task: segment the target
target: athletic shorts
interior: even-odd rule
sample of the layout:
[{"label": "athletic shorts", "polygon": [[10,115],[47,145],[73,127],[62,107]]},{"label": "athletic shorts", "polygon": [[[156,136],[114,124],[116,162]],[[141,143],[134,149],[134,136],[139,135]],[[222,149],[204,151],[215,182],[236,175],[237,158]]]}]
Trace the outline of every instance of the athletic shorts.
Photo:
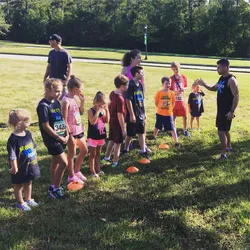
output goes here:
[{"label": "athletic shorts", "polygon": [[199,117],[203,114],[200,112],[192,112],[191,110],[191,116],[194,117]]},{"label": "athletic shorts", "polygon": [[187,116],[186,107],[184,102],[180,102],[179,101],[175,102],[175,105],[173,109],[173,116],[179,116],[184,117],[182,116]]},{"label": "athletic shorts", "polygon": [[84,137],[84,132],[81,133],[77,135],[72,136],[76,139],[80,139]]},{"label": "athletic shorts", "polygon": [[134,136],[137,134],[144,134],[145,130],[145,121],[138,121],[135,123],[127,123],[127,136],[133,137]]},{"label": "athletic shorts", "polygon": [[89,138],[87,139],[88,143],[88,146],[96,148],[98,146],[103,146],[105,143],[105,139],[96,140],[94,139]]},{"label": "athletic shorts", "polygon": [[156,115],[156,121],[155,128],[159,129],[160,130],[165,130],[165,131],[167,130],[174,131],[175,129],[173,118],[173,116],[164,116],[157,114]]},{"label": "athletic shorts", "polygon": [[123,143],[123,138],[122,131],[119,129],[114,129],[110,128],[109,131],[109,140],[115,142],[113,143],[119,144]]},{"label": "athletic shorts", "polygon": [[51,155],[59,155],[63,153],[66,147],[66,144],[62,144],[58,142],[58,144],[51,146],[47,146],[48,153]]},{"label": "athletic shorts", "polygon": [[27,166],[23,166],[21,169],[19,168],[17,173],[14,175],[15,174],[11,174],[11,180],[12,184],[21,184],[29,182],[34,180],[40,177],[40,170],[38,166],[33,166],[31,167]]},{"label": "athletic shorts", "polygon": [[216,122],[216,126],[218,129],[218,131],[230,131],[232,120],[228,120],[225,114],[221,114],[217,113]]}]

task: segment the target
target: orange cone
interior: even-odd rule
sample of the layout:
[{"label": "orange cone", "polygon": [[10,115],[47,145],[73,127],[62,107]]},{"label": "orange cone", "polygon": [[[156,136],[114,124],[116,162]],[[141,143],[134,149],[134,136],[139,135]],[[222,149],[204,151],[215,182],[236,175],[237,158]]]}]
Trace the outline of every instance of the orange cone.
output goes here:
[{"label": "orange cone", "polygon": [[166,144],[160,144],[159,147],[161,149],[169,149],[169,146]]},{"label": "orange cone", "polygon": [[134,173],[139,172],[139,169],[133,166],[131,166],[125,170],[129,173]]},{"label": "orange cone", "polygon": [[68,184],[67,187],[68,189],[72,191],[76,191],[82,189],[84,187],[84,183],[74,182],[72,182]]},{"label": "orange cone", "polygon": [[150,162],[150,160],[146,158],[143,158],[139,160],[139,163],[144,164],[149,164]]}]

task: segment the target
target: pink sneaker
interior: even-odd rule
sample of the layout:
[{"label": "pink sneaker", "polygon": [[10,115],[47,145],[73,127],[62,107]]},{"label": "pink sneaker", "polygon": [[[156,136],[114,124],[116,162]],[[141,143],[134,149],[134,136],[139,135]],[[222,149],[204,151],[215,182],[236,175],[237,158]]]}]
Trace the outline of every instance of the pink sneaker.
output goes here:
[{"label": "pink sneaker", "polygon": [[87,181],[87,179],[80,171],[76,173],[75,172],[75,176],[76,176],[83,181]]},{"label": "pink sneaker", "polygon": [[84,183],[82,180],[75,175],[71,178],[69,176],[67,180],[69,183],[73,182]]}]

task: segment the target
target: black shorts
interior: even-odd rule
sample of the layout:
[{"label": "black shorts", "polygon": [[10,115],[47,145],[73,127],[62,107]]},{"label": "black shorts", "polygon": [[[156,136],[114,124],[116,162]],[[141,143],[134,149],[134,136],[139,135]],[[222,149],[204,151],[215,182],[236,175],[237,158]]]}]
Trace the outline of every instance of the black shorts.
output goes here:
[{"label": "black shorts", "polygon": [[40,177],[40,170],[38,166],[33,166],[31,167],[27,166],[23,166],[25,167],[21,167],[21,169],[18,169],[18,171],[15,175],[11,174],[11,180],[12,184],[21,184],[26,183],[30,181],[32,181]]},{"label": "black shorts", "polygon": [[191,110],[191,116],[194,117],[199,117],[203,114],[201,112],[197,112],[193,111],[193,113]]},{"label": "black shorts", "polygon": [[167,130],[174,131],[175,129],[173,118],[173,116],[164,116],[157,114],[156,115],[156,121],[155,128],[159,129],[160,130],[165,130],[165,131]]},{"label": "black shorts", "polygon": [[62,144],[58,142],[59,143],[52,146],[47,146],[48,152],[50,155],[59,155],[63,153],[66,147],[66,144]]},{"label": "black shorts", "polygon": [[127,136],[133,137],[134,136],[137,134],[144,134],[145,130],[145,121],[136,121],[136,123],[127,123]]},{"label": "black shorts", "polygon": [[218,131],[230,131],[232,120],[228,120],[225,114],[221,114],[217,113],[216,122],[216,126],[218,129]]},{"label": "black shorts", "polygon": [[120,129],[114,129],[110,128],[109,131],[109,140],[115,142],[113,143],[119,144],[123,143],[123,139],[122,132]]},{"label": "black shorts", "polygon": [[77,135],[72,136],[76,139],[80,139],[84,137],[84,132],[81,133]]}]

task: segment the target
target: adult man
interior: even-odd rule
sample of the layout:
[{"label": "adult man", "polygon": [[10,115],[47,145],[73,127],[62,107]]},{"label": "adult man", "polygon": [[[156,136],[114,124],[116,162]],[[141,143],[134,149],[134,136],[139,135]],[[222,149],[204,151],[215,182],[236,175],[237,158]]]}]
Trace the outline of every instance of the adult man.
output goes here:
[{"label": "adult man", "polygon": [[209,86],[201,79],[197,79],[198,84],[206,88],[211,91],[217,91],[217,109],[216,126],[218,129],[218,134],[220,139],[221,145],[221,154],[220,159],[225,160],[227,157],[225,153],[232,150],[231,146],[230,129],[232,120],[235,116],[234,113],[239,101],[239,94],[237,81],[235,77],[229,72],[229,61],[224,58],[217,61],[217,71],[219,75],[221,75],[218,82],[213,86]]},{"label": "adult man", "polygon": [[61,46],[62,40],[62,39],[59,35],[55,34],[54,34],[50,36],[49,41],[50,46],[54,49],[49,52],[48,59],[48,64],[45,73],[43,81],[45,82],[45,81],[48,76],[51,78],[56,78],[60,79],[63,83],[64,84],[64,88],[62,96],[66,93],[66,85],[72,73],[72,59],[68,52]]}]

